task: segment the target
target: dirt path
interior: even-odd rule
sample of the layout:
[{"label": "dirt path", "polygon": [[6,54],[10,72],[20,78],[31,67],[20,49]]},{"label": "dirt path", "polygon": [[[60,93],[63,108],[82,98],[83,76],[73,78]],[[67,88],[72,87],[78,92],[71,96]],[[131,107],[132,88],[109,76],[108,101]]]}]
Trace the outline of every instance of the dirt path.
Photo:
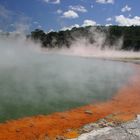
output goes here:
[{"label": "dirt path", "polygon": [[[74,109],[66,112],[60,113],[55,113],[51,115],[45,116],[40,116],[30,117],[13,121],[10,121],[3,124],[0,124],[0,140],[47,140],[48,138],[55,139],[55,137],[59,135],[60,136],[64,135],[65,137],[70,138],[76,137],[78,135],[76,130],[82,126],[88,123],[96,121],[101,118],[103,118],[111,114],[114,114],[113,119],[120,121],[125,121],[133,119],[135,115],[140,113],[140,67],[136,65],[136,74],[132,77],[130,79],[127,85],[126,85],[121,89],[118,92],[115,97],[111,100],[107,102],[94,105],[89,105],[79,108]],[[88,110],[94,113],[86,113],[84,112]]]}]

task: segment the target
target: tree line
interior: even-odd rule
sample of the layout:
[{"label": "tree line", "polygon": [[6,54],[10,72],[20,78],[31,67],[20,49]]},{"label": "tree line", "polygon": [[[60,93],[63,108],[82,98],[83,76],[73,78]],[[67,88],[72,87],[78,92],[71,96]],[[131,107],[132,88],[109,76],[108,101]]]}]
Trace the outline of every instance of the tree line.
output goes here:
[{"label": "tree line", "polygon": [[77,39],[84,38],[91,44],[94,44],[96,41],[96,39],[94,35],[97,33],[100,35],[100,34],[104,34],[106,37],[103,43],[102,44],[101,48],[104,48],[106,45],[111,47],[112,46],[114,45],[119,38],[122,38],[123,40],[121,48],[119,48],[117,49],[128,50],[140,51],[140,26],[129,26],[131,27],[123,26],[108,26],[110,27],[102,26],[93,26],[95,27],[89,26],[85,27],[81,27],[77,28],[75,27],[70,30],[69,30],[54,32],[45,33],[43,30],[37,29],[33,30],[29,36],[30,37],[34,40],[36,41],[40,41],[42,45],[42,47],[49,48],[56,48],[54,47],[60,48],[65,47],[69,48],[72,44],[72,42],[76,41]]}]

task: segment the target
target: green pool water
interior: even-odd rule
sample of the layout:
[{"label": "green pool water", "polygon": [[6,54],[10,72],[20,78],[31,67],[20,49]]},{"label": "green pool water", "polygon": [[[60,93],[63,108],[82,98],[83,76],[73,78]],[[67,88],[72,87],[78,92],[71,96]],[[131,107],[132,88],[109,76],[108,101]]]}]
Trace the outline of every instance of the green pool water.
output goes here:
[{"label": "green pool water", "polygon": [[8,60],[4,61],[0,60],[0,121],[2,122],[7,120],[21,118],[27,116],[42,114],[48,114],[53,112],[62,111],[68,110],[68,109],[92,103],[95,101],[104,101],[110,99],[117,91],[120,88],[126,83],[128,79],[133,73],[133,69],[130,65],[126,63],[116,62],[98,59],[77,57],[52,54],[41,54],[41,53],[34,56],[29,55],[23,60],[12,57]]}]

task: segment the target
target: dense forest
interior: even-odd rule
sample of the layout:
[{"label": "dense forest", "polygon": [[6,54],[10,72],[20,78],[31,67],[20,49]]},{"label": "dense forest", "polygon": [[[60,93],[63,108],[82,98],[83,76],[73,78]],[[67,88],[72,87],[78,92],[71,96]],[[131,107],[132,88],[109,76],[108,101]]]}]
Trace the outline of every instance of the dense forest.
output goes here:
[{"label": "dense forest", "polygon": [[82,38],[86,39],[89,43],[94,45],[95,41],[96,43],[97,36],[94,35],[98,33],[99,37],[103,35],[105,36],[105,40],[104,38],[101,48],[103,48],[106,46],[112,47],[120,37],[121,39],[122,37],[123,41],[121,47],[117,49],[140,51],[140,26],[132,26],[128,27],[124,26],[108,26],[110,27],[102,26],[98,26],[94,27],[90,26],[87,27],[83,27],[77,28],[75,27],[70,30],[69,30],[54,32],[45,33],[43,30],[37,29],[33,31],[32,31],[30,36],[33,40],[38,41],[38,39],[41,43],[43,48],[44,47],[48,48],[52,48],[59,47],[57,48],[66,47],[70,47],[72,43],[73,42],[81,38],[82,40]]}]

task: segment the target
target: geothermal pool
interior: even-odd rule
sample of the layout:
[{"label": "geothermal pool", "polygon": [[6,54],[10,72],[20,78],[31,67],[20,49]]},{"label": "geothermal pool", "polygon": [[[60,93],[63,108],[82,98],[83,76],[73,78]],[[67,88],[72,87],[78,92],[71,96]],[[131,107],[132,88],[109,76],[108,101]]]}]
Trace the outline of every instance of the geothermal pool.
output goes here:
[{"label": "geothermal pool", "polygon": [[121,62],[116,62],[99,59],[88,58],[72,56],[68,56],[52,54],[38,54],[34,57],[29,55],[23,59],[16,59],[11,55],[9,60],[6,60],[3,64],[0,60],[0,120],[1,122],[6,120],[15,119],[27,116],[42,114],[48,114],[54,112],[63,111],[67,110],[71,108],[77,107],[91,103],[94,103],[98,101],[104,101],[110,99],[117,91],[121,87],[126,83],[128,79],[133,73],[133,68],[130,64]]}]

